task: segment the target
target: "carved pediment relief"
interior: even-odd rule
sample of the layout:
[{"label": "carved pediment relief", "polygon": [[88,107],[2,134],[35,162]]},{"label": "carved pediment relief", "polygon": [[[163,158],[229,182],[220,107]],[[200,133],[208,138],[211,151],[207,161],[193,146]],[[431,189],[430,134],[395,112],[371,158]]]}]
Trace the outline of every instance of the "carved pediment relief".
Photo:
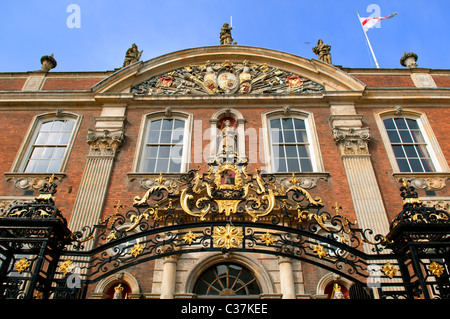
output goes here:
[{"label": "carved pediment relief", "polygon": [[200,65],[189,65],[166,73],[155,75],[131,88],[130,92],[134,94],[155,95],[183,95],[188,94],[199,95],[228,94],[300,94],[317,93],[324,90],[323,86],[313,81],[298,74],[294,74],[266,64],[257,64],[246,60],[241,63],[233,63],[229,61],[217,62],[212,62],[208,61],[204,64]]}]

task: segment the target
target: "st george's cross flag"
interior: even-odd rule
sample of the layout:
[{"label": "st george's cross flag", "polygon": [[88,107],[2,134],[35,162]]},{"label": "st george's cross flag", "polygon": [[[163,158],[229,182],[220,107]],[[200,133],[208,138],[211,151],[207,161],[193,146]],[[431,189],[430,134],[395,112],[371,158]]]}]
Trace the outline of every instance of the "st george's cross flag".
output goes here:
[{"label": "st george's cross flag", "polygon": [[365,32],[367,32],[369,29],[374,27],[379,21],[387,19],[394,17],[394,16],[398,14],[396,13],[391,14],[391,15],[383,17],[370,17],[366,18],[362,17],[359,17],[361,24]]}]

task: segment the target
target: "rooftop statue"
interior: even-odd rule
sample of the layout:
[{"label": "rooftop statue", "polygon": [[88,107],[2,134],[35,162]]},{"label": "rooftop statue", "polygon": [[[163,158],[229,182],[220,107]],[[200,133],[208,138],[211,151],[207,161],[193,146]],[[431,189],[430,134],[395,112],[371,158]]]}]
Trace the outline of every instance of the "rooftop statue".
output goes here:
[{"label": "rooftop statue", "polygon": [[142,51],[138,51],[138,48],[136,44],[132,44],[132,47],[127,50],[126,55],[124,62],[123,67],[125,67],[139,61],[143,52],[143,49]]},{"label": "rooftop statue", "polygon": [[233,39],[231,35],[231,32],[232,28],[228,23],[224,23],[220,33],[220,44],[223,45],[229,45],[233,44]]},{"label": "rooftop statue", "polygon": [[332,47],[327,44],[324,44],[322,40],[320,39],[319,39],[317,44],[318,45],[313,48],[313,52],[318,55],[318,60],[322,61],[326,63],[331,64],[331,57],[330,52],[331,48]]}]

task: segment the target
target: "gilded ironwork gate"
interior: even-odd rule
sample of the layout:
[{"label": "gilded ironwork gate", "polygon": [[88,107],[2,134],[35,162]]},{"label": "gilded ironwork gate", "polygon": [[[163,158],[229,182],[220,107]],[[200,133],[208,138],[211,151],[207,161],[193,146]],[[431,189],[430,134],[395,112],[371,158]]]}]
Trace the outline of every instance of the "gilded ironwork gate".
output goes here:
[{"label": "gilded ironwork gate", "polygon": [[360,229],[335,208],[333,213],[326,212],[320,198],[314,198],[300,186],[294,174],[289,189],[278,184],[273,176],[259,172],[253,176],[246,171],[246,162],[235,157],[233,162],[215,160],[206,174],[201,175],[195,169],[182,176],[179,181],[167,182],[161,175],[156,184],[142,197],[135,196],[132,209],[127,211],[118,203],[115,212],[93,227],[85,227],[83,231],[71,232],[52,199],[57,187],[51,178],[41,190],[41,194],[34,202],[12,207],[4,218],[0,218],[0,298],[85,298],[87,287],[115,273],[132,266],[167,256],[209,251],[259,253],[283,256],[309,263],[338,274],[357,284],[357,296],[363,286],[374,298],[448,298],[450,289],[448,274],[450,217],[447,212],[423,206],[413,188],[404,183],[401,189],[404,202],[403,210],[391,224],[391,230],[388,235],[375,234],[369,229]]}]

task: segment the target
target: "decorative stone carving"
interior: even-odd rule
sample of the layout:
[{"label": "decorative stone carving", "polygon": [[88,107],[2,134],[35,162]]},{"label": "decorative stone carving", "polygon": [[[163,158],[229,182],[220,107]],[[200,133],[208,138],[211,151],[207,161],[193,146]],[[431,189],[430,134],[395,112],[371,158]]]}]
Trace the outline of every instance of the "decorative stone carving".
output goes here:
[{"label": "decorative stone carving", "polygon": [[401,57],[400,62],[401,65],[408,68],[415,68],[417,67],[417,63],[418,58],[417,54],[416,54],[412,52],[408,53],[404,52],[404,55]]},{"label": "decorative stone carving", "polygon": [[[13,180],[14,184],[16,188],[24,190],[29,189],[39,190],[43,185],[49,178],[48,174],[42,173],[44,174],[32,174],[20,173],[8,176],[7,175],[6,181]],[[63,179],[64,174],[59,174],[57,175],[53,174],[54,178],[60,181]]]},{"label": "decorative stone carving", "polygon": [[416,189],[431,190],[439,190],[443,189],[446,185],[446,183],[447,177],[434,176],[432,177],[413,177],[409,179],[411,186],[415,187]]},{"label": "decorative stone carving", "polygon": [[49,55],[51,56],[45,56],[41,57],[41,70],[45,72],[47,72],[56,67],[57,65],[57,63],[55,59],[53,54]]},{"label": "decorative stone carving", "polygon": [[263,64],[251,64],[247,59],[241,63],[234,63],[227,61],[220,63],[207,62],[203,65],[191,65],[158,75],[154,76],[147,80],[131,88],[130,92],[136,94],[161,95],[174,95],[197,94],[205,95],[222,94],[281,94],[288,93],[303,94],[320,92],[324,90],[323,86],[311,80],[296,74]]},{"label": "decorative stone carving", "polygon": [[312,49],[315,54],[318,55],[318,60],[322,61],[326,63],[331,64],[331,53],[330,55],[331,46],[323,43],[323,40],[319,39],[317,45]]},{"label": "decorative stone carving", "polygon": [[297,174],[296,177],[296,185],[292,184],[292,176],[287,177],[277,176],[276,182],[278,182],[284,187],[287,189],[292,186],[298,186],[304,189],[312,189],[316,187],[319,180],[327,181],[327,176],[320,175],[314,176],[304,176]]},{"label": "decorative stone carving", "polygon": [[345,129],[335,128],[333,131],[333,137],[335,141],[339,148],[341,155],[365,155],[369,154],[368,145],[370,138],[370,133],[368,128],[349,129]]},{"label": "decorative stone carving", "polygon": [[450,200],[436,199],[438,200],[430,200],[426,199],[428,200],[421,200],[423,205],[427,207],[434,207],[439,210],[443,210],[449,212],[450,214]]},{"label": "decorative stone carving", "polygon": [[124,137],[123,130],[116,130],[112,131],[106,130],[89,130],[87,138],[87,142],[90,146],[89,153],[90,156],[96,155],[97,156],[114,156],[116,152],[122,144]]}]

